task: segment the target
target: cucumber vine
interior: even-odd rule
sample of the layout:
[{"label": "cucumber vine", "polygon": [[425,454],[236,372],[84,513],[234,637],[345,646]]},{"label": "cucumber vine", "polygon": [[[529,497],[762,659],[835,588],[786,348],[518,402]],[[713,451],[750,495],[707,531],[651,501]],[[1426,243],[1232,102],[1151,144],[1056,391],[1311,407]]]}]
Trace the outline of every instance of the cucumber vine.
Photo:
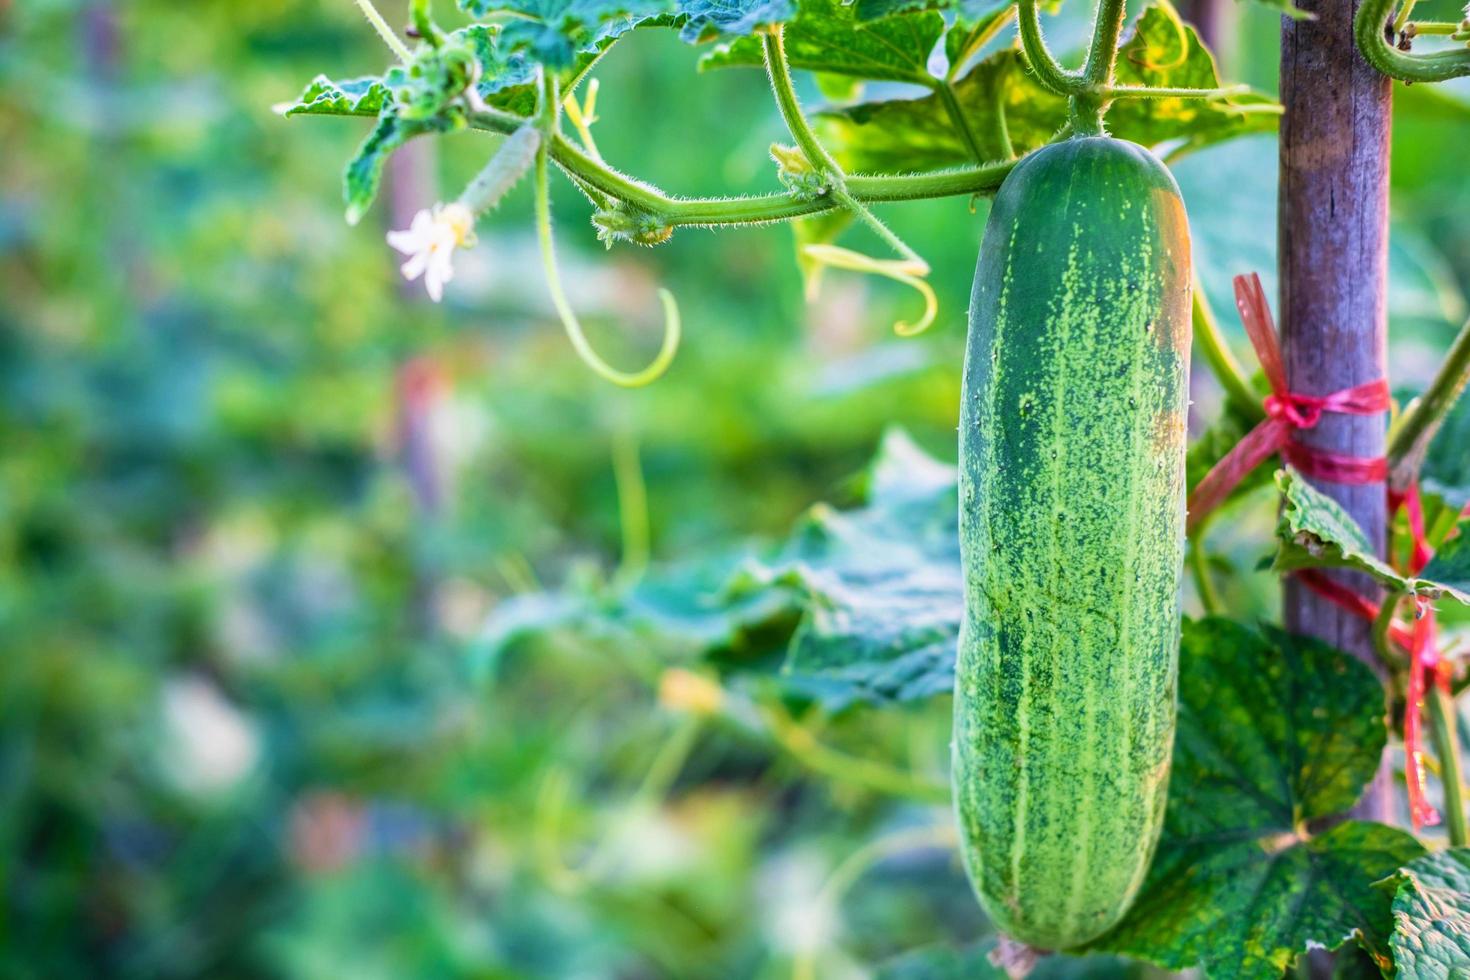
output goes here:
[{"label": "cucumber vine", "polygon": [[[397,35],[369,0],[355,2],[400,63],[380,79],[338,84],[320,78],[288,112],[379,116],[379,126],[350,171],[349,217],[356,218],[370,201],[383,156],[412,136],[472,128],[508,137],[504,145],[455,203],[423,211],[409,230],[393,233],[392,245],[408,255],[404,275],[423,278],[436,300],[452,275],[452,252],[473,243],[473,219],[491,209],[527,169],[533,176],[537,230],[552,304],[577,354],[602,378],[622,386],[644,385],[664,373],[674,357],[682,330],[677,308],[668,291],[660,291],[665,323],[662,346],[645,369],[617,370],[594,351],[565,295],[555,261],[548,179],[553,164],[594,204],[593,220],[604,243],[660,244],[681,226],[722,227],[796,220],[832,211],[847,211],[897,254],[891,259],[876,258],[826,240],[801,245],[804,262],[885,277],[916,290],[925,304],[920,318],[894,324],[900,336],[915,335],[935,321],[939,300],[926,279],[930,265],[871,211],[873,204],[930,198],[991,195],[1026,153],[1072,134],[1100,134],[1108,108],[1119,99],[1195,99],[1216,102],[1234,130],[1250,131],[1252,112],[1275,108],[1262,100],[1231,101],[1250,92],[1241,86],[1211,88],[1115,84],[1124,10],[1122,0],[1101,0],[1085,67],[1076,73],[1061,69],[1045,46],[1034,0],[1028,0],[968,24],[958,24],[943,76],[919,75],[970,162],[957,165],[874,173],[847,169],[818,134],[797,95],[783,20],[761,21],[731,35],[753,44],[795,148],[772,147],[785,192],[701,198],[672,195],[607,163],[592,138],[597,81],[589,73],[625,29],[581,39],[570,64],[505,42],[511,29],[498,22],[447,34],[433,22],[427,0],[409,3],[410,34],[420,42],[414,51]],[[1025,83],[1019,73],[976,93],[980,70],[999,56],[981,57],[1016,12],[1027,66],[1042,90],[1066,96],[1066,105],[1048,134],[1018,137],[1007,119],[1009,87]],[[696,22],[691,3],[668,16],[646,18],[650,26]],[[1182,60],[1193,42],[1174,18]],[[1154,140],[1171,136],[1166,118],[1147,134]],[[578,88],[587,83],[586,102],[578,102]],[[513,100],[501,97],[507,91],[526,93]],[[562,131],[562,116],[570,122],[571,136]]]}]

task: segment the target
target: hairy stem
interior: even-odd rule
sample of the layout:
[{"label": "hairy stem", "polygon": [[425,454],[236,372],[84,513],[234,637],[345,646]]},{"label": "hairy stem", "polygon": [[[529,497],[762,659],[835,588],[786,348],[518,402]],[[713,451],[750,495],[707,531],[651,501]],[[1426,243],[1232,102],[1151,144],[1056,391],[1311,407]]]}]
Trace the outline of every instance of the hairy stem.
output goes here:
[{"label": "hairy stem", "polygon": [[1470,49],[1461,48],[1422,54],[1400,51],[1387,35],[1391,28],[1389,18],[1397,0],[1364,0],[1354,18],[1354,37],[1359,50],[1366,61],[1384,75],[1407,82],[1428,82],[1441,81],[1470,74]]},{"label": "hairy stem", "polygon": [[399,60],[405,64],[411,63],[413,56],[404,43],[391,28],[370,0],[356,0],[357,5],[371,26]]},{"label": "hairy stem", "polygon": [[762,41],[766,67],[781,116],[796,143],[813,167],[834,178],[841,176],[841,169],[819,141],[805,118],[796,95],[785,52],[782,25],[773,25],[763,36]]},{"label": "hairy stem", "polygon": [[1068,71],[1058,63],[1047,46],[1040,25],[1037,0],[1018,0],[1018,31],[1026,57],[1039,83],[1045,88],[1057,95],[1070,95],[1083,89],[1086,83],[1081,72]]}]

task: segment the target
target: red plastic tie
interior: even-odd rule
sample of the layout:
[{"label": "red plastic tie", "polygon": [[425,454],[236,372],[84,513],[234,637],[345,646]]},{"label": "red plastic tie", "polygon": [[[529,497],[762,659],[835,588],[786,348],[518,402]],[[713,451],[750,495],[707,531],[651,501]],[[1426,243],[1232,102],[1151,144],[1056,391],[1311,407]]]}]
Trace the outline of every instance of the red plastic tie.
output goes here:
[{"label": "red plastic tie", "polygon": [[1380,482],[1388,475],[1384,457],[1364,458],[1317,449],[1297,442],[1293,437],[1295,430],[1315,428],[1325,412],[1369,416],[1389,409],[1390,393],[1386,379],[1379,379],[1319,397],[1290,391],[1274,322],[1258,276],[1254,273],[1233,279],[1237,309],[1273,392],[1262,401],[1267,417],[1242,438],[1201,480],[1189,496],[1187,526],[1191,533],[1205,516],[1218,506],[1251,470],[1273,454],[1280,453],[1284,460],[1312,479],[1354,484]]}]

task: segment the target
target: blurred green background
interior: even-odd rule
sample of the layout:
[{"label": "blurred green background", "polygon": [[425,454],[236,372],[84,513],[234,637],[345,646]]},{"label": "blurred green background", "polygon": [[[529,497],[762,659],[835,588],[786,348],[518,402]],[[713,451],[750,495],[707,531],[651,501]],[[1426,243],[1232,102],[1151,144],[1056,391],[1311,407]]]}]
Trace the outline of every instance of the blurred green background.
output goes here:
[{"label": "blurred green background", "polygon": [[[655,562],[780,533],[814,500],[842,498],[887,425],[900,424],[937,455],[952,459],[965,308],[984,212],[956,199],[889,208],[884,215],[933,263],[942,316],[925,337],[900,341],[888,329],[917,303],[903,288],[834,272],[806,304],[787,228],[681,232],[659,250],[600,249],[576,193],[557,187],[559,246],[573,301],[610,359],[633,365],[657,344],[657,285],[679,296],[688,337],[669,376],[645,391],[615,391],[582,368],[549,312],[523,188],[481,230],[440,307],[400,279],[382,233],[463,186],[494,146],[478,133],[414,145],[394,160],[379,207],[355,230],[341,220],[339,170],[366,129],[359,120],[283,120],[270,111],[319,71],[340,77],[379,71],[387,56],[350,1],[0,0],[0,882],[0,977],[676,977],[960,975],[960,953],[892,959],[917,947],[964,949],[987,931],[951,852],[923,835],[946,809],[815,776],[761,729],[698,720],[657,695],[662,666],[649,651],[567,638],[511,659],[490,684],[467,667],[483,622],[509,598],[572,579],[608,576],[629,557],[623,524],[647,514]],[[609,160],[674,192],[712,194],[777,187],[765,148],[783,133],[760,74],[741,70],[695,75],[697,53],[668,31],[640,31],[602,62],[598,141]],[[1399,89],[1394,158],[1394,384],[1420,385],[1461,318],[1470,277],[1470,93],[1461,87]],[[1203,277],[1223,315],[1232,273],[1269,269],[1274,253],[1274,140],[1254,137],[1179,162]],[[949,705],[804,720],[833,747],[944,778]],[[1225,6],[1222,54],[1228,77],[1273,87],[1277,18],[1265,8]],[[1265,552],[1269,509],[1219,547],[1243,571]],[[1270,579],[1245,576],[1230,599],[1243,616],[1271,612]],[[1088,13],[1076,4],[1053,27],[1077,39]],[[1201,379],[1197,407],[1206,419],[1219,399]]]}]

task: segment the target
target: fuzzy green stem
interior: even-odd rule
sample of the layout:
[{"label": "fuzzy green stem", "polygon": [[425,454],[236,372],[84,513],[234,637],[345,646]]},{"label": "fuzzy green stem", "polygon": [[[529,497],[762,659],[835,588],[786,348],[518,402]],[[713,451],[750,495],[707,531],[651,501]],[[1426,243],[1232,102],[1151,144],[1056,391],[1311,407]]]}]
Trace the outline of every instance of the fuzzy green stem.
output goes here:
[{"label": "fuzzy green stem", "polygon": [[1135,86],[1110,86],[1099,88],[1099,95],[1108,100],[1127,98],[1154,99],[1214,99],[1249,93],[1251,88],[1246,85],[1227,86],[1210,89]]},{"label": "fuzzy green stem", "polygon": [[1082,88],[1071,95],[1069,111],[1074,130],[1081,135],[1088,136],[1103,135],[1103,118],[1111,97],[1108,92],[1113,86],[1118,44],[1126,12],[1126,0],[1099,0],[1089,51],[1082,75]]},{"label": "fuzzy green stem", "polygon": [[1470,838],[1467,828],[1459,741],[1454,726],[1455,711],[1452,697],[1436,683],[1430,683],[1427,695],[1430,735],[1439,764],[1444,800],[1446,829],[1452,846],[1463,847]]},{"label": "fuzzy green stem", "polygon": [[839,166],[822,145],[806,120],[796,95],[785,52],[782,25],[773,25],[762,37],[765,64],[780,113],[790,133],[811,165],[830,177],[837,178],[842,174]]},{"label": "fuzzy green stem", "polygon": [[1228,347],[1202,287],[1196,275],[1193,285],[1192,318],[1195,339],[1212,372],[1220,383],[1232,407],[1254,421],[1265,418],[1260,395],[1256,393],[1248,377]]},{"label": "fuzzy green stem", "polygon": [[859,200],[847,192],[845,175],[837,162],[822,145],[803,114],[794,86],[785,52],[782,25],[774,25],[763,35],[763,49],[765,64],[779,110],[790,133],[810,165],[824,176],[830,185],[830,196],[850,210],[892,248],[905,258],[922,266],[924,275],[929,270],[926,262],[896,235]]},{"label": "fuzzy green stem", "polygon": [[1466,320],[1445,358],[1425,391],[1404,410],[1390,435],[1387,454],[1390,465],[1390,486],[1403,491],[1416,479],[1427,448],[1447,414],[1470,382],[1470,320]]},{"label": "fuzzy green stem", "polygon": [[1435,82],[1470,74],[1470,49],[1447,50],[1423,54],[1400,51],[1387,36],[1390,15],[1396,0],[1364,0],[1357,10],[1354,21],[1355,41],[1364,58],[1381,73],[1406,82]]},{"label": "fuzzy green stem", "polygon": [[413,57],[408,48],[388,24],[370,0],[356,0],[357,5],[371,26],[399,60],[405,64],[411,63]]},{"label": "fuzzy green stem", "polygon": [[1067,96],[1082,90],[1086,84],[1082,73],[1064,69],[1051,53],[1046,44],[1040,24],[1037,0],[1018,0],[1018,31],[1024,52],[1034,74],[1041,85],[1055,94]]}]

